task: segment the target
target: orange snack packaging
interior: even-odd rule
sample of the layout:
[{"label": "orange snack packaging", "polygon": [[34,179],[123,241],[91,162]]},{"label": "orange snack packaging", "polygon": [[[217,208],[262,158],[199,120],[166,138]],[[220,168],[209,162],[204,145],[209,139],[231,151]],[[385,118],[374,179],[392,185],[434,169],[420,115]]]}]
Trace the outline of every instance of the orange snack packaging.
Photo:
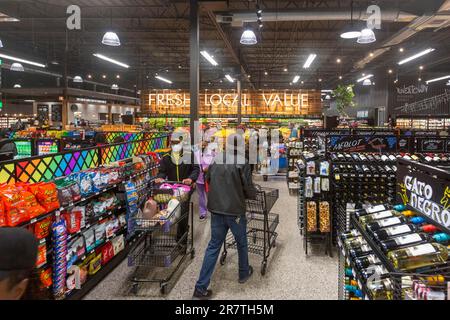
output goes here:
[{"label": "orange snack packaging", "polygon": [[31,185],[28,187],[29,191],[35,195],[37,200],[42,207],[47,211],[45,212],[50,212],[56,210],[60,208],[60,204],[58,198],[58,194],[57,189],[55,183],[51,182],[41,183]]},{"label": "orange snack packaging", "polygon": [[16,184],[17,190],[19,191],[20,197],[24,202],[24,204],[27,209],[29,217],[29,219],[32,219],[40,216],[41,215],[46,213],[46,210],[38,203],[36,198],[34,194],[33,193],[29,191],[28,186],[24,184]]},{"label": "orange snack packaging", "polygon": [[3,203],[6,214],[5,213],[6,221],[6,225],[11,227],[16,226],[22,223],[29,221],[29,215],[25,203],[21,198],[20,194],[17,188],[13,185],[5,185],[0,188],[0,198]]}]

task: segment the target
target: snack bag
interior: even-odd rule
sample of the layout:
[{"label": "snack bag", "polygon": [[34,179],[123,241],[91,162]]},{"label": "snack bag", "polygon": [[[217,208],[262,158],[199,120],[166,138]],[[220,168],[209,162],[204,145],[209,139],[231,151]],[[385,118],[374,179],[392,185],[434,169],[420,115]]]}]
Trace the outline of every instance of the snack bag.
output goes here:
[{"label": "snack bag", "polygon": [[3,201],[0,201],[0,227],[3,227],[7,225],[6,222],[6,217],[4,207]]},{"label": "snack bag", "polygon": [[37,188],[32,188],[31,190],[35,191],[35,195],[38,201],[44,208],[48,212],[56,210],[60,208],[60,204],[58,198],[58,194],[56,186],[52,181],[48,183],[42,183],[38,184]]},{"label": "snack bag", "polygon": [[67,212],[61,215],[65,221],[68,233],[72,234],[77,232],[80,231],[81,227],[81,218],[82,216],[80,211],[70,211],[72,212]]},{"label": "snack bag", "polygon": [[38,203],[36,198],[34,194],[27,189],[24,185],[20,185],[16,188],[20,195],[20,198],[23,202],[24,206],[25,206],[30,219],[32,219],[40,216],[46,213],[46,210]]},{"label": "snack bag", "polygon": [[101,258],[101,263],[102,265],[106,265],[114,256],[114,252],[113,245],[110,243],[112,242],[108,242],[100,248]]},{"label": "snack bag", "polygon": [[75,182],[74,182],[69,185],[72,197],[72,201],[75,202],[77,202],[81,200],[81,191],[79,185]]},{"label": "snack bag", "polygon": [[39,274],[40,284],[42,288],[49,288],[52,284],[52,270],[50,267],[39,272]]},{"label": "snack bag", "polygon": [[38,268],[42,266],[47,263],[47,250],[45,242],[44,244],[40,244],[38,247],[38,251],[36,263],[36,267]]},{"label": "snack bag", "polygon": [[0,198],[3,202],[6,213],[6,222],[7,226],[13,227],[30,220],[28,212],[26,209],[25,202],[21,199],[19,191],[12,185],[5,185],[0,191]]},{"label": "snack bag", "polygon": [[78,182],[80,189],[81,196],[84,197],[88,196],[94,192],[93,189],[93,184],[91,174],[87,172],[80,172],[78,175]]},{"label": "snack bag", "polygon": [[37,239],[42,239],[46,238],[50,235],[50,231],[52,220],[51,216],[47,218],[34,224],[34,233]]}]

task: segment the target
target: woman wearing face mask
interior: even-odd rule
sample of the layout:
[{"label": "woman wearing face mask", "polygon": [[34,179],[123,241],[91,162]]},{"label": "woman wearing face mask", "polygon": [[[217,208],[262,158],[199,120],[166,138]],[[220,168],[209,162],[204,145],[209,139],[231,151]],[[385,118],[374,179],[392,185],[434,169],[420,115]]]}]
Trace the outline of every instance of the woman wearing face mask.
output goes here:
[{"label": "woman wearing face mask", "polygon": [[[200,171],[200,167],[191,161],[191,155],[183,152],[183,137],[179,135],[173,134],[171,140],[172,150],[170,154],[166,154],[160,161],[159,172],[155,181],[156,184],[162,184],[165,180],[170,181],[176,181],[191,186],[195,183],[198,178]],[[178,223],[177,236],[177,240],[183,237],[188,229],[189,218],[187,214],[184,219]],[[189,205],[190,199],[187,201],[182,203],[181,208],[182,217],[189,212]]]}]

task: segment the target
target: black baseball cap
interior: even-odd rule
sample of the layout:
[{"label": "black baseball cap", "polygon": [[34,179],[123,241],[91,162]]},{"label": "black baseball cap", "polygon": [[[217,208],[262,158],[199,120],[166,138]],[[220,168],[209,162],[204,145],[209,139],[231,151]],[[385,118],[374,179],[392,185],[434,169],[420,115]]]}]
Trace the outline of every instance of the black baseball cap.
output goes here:
[{"label": "black baseball cap", "polygon": [[24,271],[31,270],[35,267],[37,256],[38,244],[37,240],[33,234],[23,228],[16,228],[2,227],[0,230],[0,281],[7,277],[9,272],[14,271]]}]

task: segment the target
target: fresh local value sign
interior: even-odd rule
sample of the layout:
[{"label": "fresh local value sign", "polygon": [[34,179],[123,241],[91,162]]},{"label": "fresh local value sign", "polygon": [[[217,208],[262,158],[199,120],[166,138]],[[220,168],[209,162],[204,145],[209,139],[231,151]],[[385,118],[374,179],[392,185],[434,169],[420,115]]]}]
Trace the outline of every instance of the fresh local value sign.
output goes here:
[{"label": "fresh local value sign", "polygon": [[398,170],[398,176],[397,193],[400,199],[405,205],[408,204],[415,209],[439,224],[447,228],[450,228],[450,188],[447,181],[438,178],[434,178],[430,176],[417,171],[411,172],[405,166],[401,165]]},{"label": "fresh local value sign", "polygon": [[[264,106],[270,109],[280,107],[293,107],[300,108],[303,106],[308,106],[309,94],[300,92],[284,91],[286,92],[275,92],[241,93],[241,105],[244,107],[250,106],[255,104]],[[148,93],[148,106],[156,106],[156,108],[165,107],[176,107],[180,108],[189,107],[190,103],[190,95],[187,93],[164,92],[160,93]],[[238,107],[239,97],[237,93],[225,93],[219,92],[217,93],[206,91],[200,95],[201,102],[207,107]]]}]

